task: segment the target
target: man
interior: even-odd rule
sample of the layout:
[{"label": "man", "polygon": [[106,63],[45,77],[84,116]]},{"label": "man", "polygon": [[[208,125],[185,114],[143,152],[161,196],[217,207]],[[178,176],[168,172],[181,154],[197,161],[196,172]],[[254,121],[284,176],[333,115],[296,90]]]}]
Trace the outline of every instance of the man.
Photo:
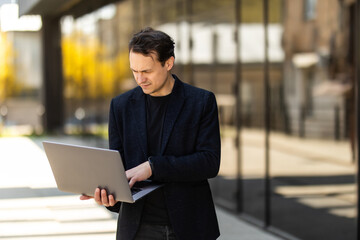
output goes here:
[{"label": "man", "polygon": [[[114,98],[110,104],[109,127],[109,141],[110,149],[119,150],[123,160],[129,184],[131,188],[135,182],[149,179],[164,183],[164,186],[133,204],[121,202],[115,202],[113,195],[108,195],[105,189],[96,189],[94,196],[96,202],[119,214],[117,233],[117,239],[146,239],[209,240],[218,238],[219,234],[218,224],[210,189],[208,179],[216,176],[218,172],[220,163],[220,138],[217,106],[214,94],[208,91],[191,86],[180,81],[177,76],[170,74],[175,59],[174,52],[174,42],[167,34],[150,28],[146,28],[133,36],[129,44],[129,52],[130,66],[138,87]],[[89,199],[89,196],[81,196],[82,200]]]}]

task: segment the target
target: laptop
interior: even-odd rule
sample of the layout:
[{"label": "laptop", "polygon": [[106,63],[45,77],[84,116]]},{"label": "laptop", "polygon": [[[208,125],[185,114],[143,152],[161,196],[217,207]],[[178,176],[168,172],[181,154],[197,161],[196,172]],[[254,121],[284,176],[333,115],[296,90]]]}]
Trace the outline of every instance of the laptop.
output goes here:
[{"label": "laptop", "polygon": [[127,180],[121,156],[118,151],[99,148],[81,146],[45,141],[44,140],[43,145],[55,179],[57,186],[60,191],[93,196],[94,192],[97,187],[107,190],[108,194],[113,194],[116,201],[134,203],[156,189],[162,186],[162,184],[157,184],[150,181],[137,182],[131,189]]}]

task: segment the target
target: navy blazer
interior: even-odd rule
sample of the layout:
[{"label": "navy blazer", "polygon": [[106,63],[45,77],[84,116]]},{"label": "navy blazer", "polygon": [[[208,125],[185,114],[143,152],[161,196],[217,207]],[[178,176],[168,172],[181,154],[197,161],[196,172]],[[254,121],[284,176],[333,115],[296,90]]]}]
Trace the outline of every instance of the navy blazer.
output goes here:
[{"label": "navy blazer", "polygon": [[[215,177],[218,173],[220,164],[220,140],[218,114],[216,100],[213,93],[181,82],[174,74],[175,83],[169,100],[164,122],[160,156],[152,156],[154,170],[152,177],[153,181],[165,182],[164,189],[165,201],[170,221],[178,240],[210,240],[218,238],[220,234],[216,215],[209,184],[207,179]],[[109,127],[109,143],[110,149],[118,150],[124,162],[125,169],[130,169],[148,160],[146,120],[145,95],[139,86],[113,99],[110,106]],[[133,204],[119,202],[114,206],[107,209],[119,213],[117,233],[117,239],[129,240],[134,238],[139,225],[144,204],[144,200],[140,200]]]}]

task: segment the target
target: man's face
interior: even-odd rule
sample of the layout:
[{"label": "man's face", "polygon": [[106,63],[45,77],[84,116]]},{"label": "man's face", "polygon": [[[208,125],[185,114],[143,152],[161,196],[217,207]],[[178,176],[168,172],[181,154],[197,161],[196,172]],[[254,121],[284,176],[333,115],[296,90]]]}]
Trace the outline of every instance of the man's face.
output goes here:
[{"label": "man's face", "polygon": [[139,53],[135,53],[130,51],[129,57],[130,63],[130,67],[133,73],[135,79],[137,83],[142,89],[145,94],[149,94],[152,96],[164,96],[170,94],[173,86],[173,79],[169,71],[170,71],[173,66],[174,58],[172,57],[167,60],[163,67],[157,59],[156,54],[152,53],[148,56],[143,55]]}]

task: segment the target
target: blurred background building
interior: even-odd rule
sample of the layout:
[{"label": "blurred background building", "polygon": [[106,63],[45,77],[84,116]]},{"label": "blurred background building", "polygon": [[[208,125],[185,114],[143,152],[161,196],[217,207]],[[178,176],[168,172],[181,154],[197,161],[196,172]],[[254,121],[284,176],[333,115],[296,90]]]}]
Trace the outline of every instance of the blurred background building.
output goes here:
[{"label": "blurred background building", "polygon": [[[1,1],[0,76],[0,135],[57,133],[107,136],[108,107],[111,98],[136,86],[129,68],[127,44],[132,34],[147,26],[167,32],[176,42],[176,65],[174,72],[183,81],[212,91],[216,94],[221,124],[222,148],[222,161],[219,176],[211,181],[215,203],[251,222],[288,239],[357,239],[359,229],[358,220],[358,148],[356,118],[358,114],[356,89],[359,85],[358,72],[360,68],[358,60],[357,18],[359,11],[358,0],[186,0],[87,0],[21,0],[17,1]],[[21,22],[30,22],[28,28],[21,27]]]}]

